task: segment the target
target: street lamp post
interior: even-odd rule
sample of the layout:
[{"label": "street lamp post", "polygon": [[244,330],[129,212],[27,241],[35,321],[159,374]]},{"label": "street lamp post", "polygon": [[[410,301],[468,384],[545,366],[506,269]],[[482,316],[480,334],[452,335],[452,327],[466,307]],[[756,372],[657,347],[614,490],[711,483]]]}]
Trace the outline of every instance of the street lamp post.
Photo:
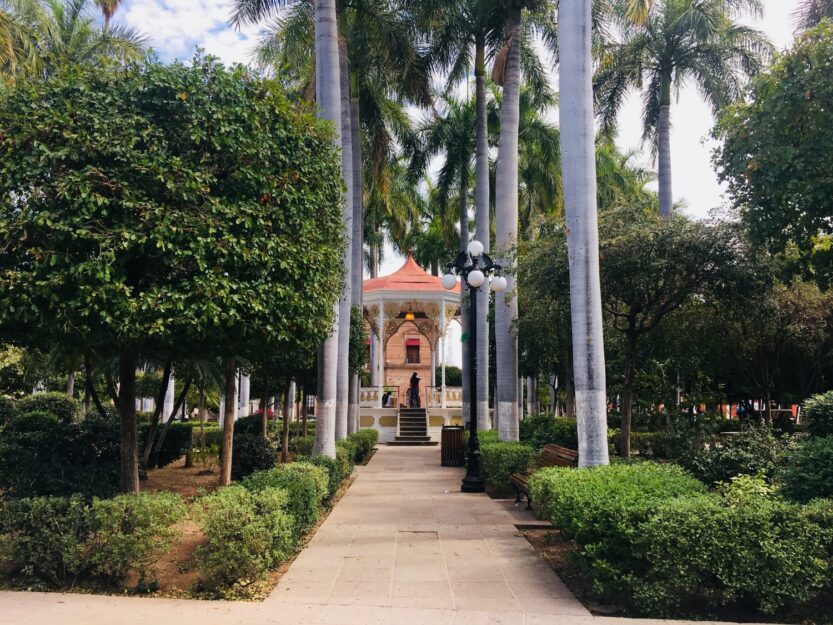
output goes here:
[{"label": "street lamp post", "polygon": [[[458,280],[453,272],[455,269],[469,289],[470,327],[468,340],[469,344],[470,378],[470,400],[469,422],[470,434],[468,446],[466,473],[461,486],[462,492],[484,492],[485,482],[480,471],[480,445],[478,436],[477,387],[477,291],[487,280],[489,275],[502,270],[501,266],[495,263],[484,251],[483,244],[476,240],[470,242],[466,251],[460,253],[455,262],[448,265],[446,272],[442,279],[442,284],[445,289],[454,289]],[[502,291],[507,287],[507,280],[501,276],[495,276],[491,281],[491,286],[494,291]]]}]

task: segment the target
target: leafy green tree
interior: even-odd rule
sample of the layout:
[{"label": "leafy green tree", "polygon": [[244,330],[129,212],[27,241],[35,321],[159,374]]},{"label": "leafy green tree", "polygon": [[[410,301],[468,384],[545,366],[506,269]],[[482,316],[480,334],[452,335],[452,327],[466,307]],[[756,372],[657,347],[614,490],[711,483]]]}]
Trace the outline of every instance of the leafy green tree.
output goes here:
[{"label": "leafy green tree", "polygon": [[754,241],[777,253],[785,251],[787,259],[795,258],[809,274],[823,283],[830,279],[833,237],[830,216],[833,212],[833,165],[828,157],[833,150],[833,112],[829,104],[833,99],[833,24],[827,22],[805,33],[797,39],[792,49],[779,56],[768,71],[758,76],[751,82],[748,101],[731,106],[715,128],[715,136],[723,140],[723,145],[715,153],[714,159],[720,181],[727,183],[732,204],[741,215]]},{"label": "leafy green tree", "polygon": [[174,353],[221,356],[229,362],[281,341],[321,340],[327,334],[341,278],[339,198],[341,191],[331,133],[308,114],[293,109],[274,82],[255,79],[242,66],[227,70],[212,59],[197,58],[191,67],[150,63],[121,69],[79,68],[46,81],[18,82],[0,102],[1,135],[0,146],[0,232],[7,243],[0,254],[0,324],[4,337],[23,344],[32,336],[54,336],[119,359],[118,402],[122,432],[122,489],[138,491],[135,406],[135,373],[143,354]]},{"label": "leafy green tree", "polygon": [[621,41],[610,44],[596,75],[594,85],[598,114],[606,131],[612,132],[619,112],[630,90],[636,88],[642,91],[644,104],[643,119],[643,140],[651,144],[658,160],[660,213],[666,218],[670,216],[673,206],[671,178],[670,142],[672,93],[686,83],[694,83],[715,112],[741,97],[742,77],[753,75],[759,71],[770,52],[770,44],[762,33],[739,22],[734,18],[747,11],[756,17],[762,14],[761,0],[658,0],[647,13],[644,23],[634,23],[621,3],[615,3],[610,19],[622,33]]}]

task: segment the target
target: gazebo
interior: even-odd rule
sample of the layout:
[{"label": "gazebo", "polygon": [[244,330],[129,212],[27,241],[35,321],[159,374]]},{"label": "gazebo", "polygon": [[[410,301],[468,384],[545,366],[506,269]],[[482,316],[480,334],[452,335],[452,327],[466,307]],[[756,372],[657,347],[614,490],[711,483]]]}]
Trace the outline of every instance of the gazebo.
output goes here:
[{"label": "gazebo", "polygon": [[[361,388],[360,397],[362,426],[379,428],[382,440],[395,434],[397,409],[406,404],[406,393],[411,374],[416,371],[421,379],[420,390],[422,404],[431,414],[429,424],[435,428],[459,419],[462,406],[462,388],[448,388],[445,383],[445,349],[446,333],[451,322],[460,317],[460,287],[445,291],[439,277],[431,275],[420,267],[409,252],[406,262],[393,274],[363,281],[363,312],[370,339],[370,386]],[[382,399],[387,392],[390,398],[387,406],[383,406]],[[440,371],[438,380],[436,373],[438,367]]]}]

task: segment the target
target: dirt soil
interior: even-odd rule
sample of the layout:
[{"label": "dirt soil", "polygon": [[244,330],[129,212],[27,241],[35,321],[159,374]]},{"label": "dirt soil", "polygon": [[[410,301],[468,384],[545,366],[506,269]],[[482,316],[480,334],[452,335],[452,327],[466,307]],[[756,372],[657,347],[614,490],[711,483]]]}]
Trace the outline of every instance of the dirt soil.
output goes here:
[{"label": "dirt soil", "polygon": [[147,480],[142,482],[141,489],[145,492],[153,492],[166,491],[178,493],[188,500],[192,500],[202,491],[212,491],[218,487],[219,475],[219,469],[215,466],[207,473],[202,466],[185,467],[185,459],[183,458],[176,462],[163,468],[149,471]]}]

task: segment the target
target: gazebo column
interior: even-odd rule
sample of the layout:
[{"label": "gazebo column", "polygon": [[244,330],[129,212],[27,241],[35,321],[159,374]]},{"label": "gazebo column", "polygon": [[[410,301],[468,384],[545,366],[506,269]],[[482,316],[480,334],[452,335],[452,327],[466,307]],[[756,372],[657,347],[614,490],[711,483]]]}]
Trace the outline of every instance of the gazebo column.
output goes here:
[{"label": "gazebo column", "polygon": [[377,348],[378,342],[375,337],[373,329],[371,326],[369,347],[370,371],[370,386],[379,386],[378,377],[378,363]]},{"label": "gazebo column", "polygon": [[382,299],[379,303],[378,321],[377,319],[378,327],[377,344],[376,355],[378,368],[377,371],[377,386],[382,387],[379,397],[379,406],[382,407],[382,395],[384,394],[385,378],[385,363],[384,340],[385,329],[384,328],[384,300]]},{"label": "gazebo column", "polygon": [[441,408],[446,409],[446,338],[447,324],[445,314],[445,302],[441,301],[440,321],[441,325],[440,337],[438,341],[440,348],[441,378]]}]

